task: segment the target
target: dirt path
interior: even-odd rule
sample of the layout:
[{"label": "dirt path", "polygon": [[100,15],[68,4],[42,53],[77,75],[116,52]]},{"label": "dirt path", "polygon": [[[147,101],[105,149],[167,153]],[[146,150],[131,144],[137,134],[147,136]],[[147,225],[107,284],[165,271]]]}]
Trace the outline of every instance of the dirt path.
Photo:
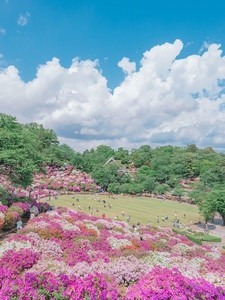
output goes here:
[{"label": "dirt path", "polygon": [[0,245],[2,244],[4,240],[5,240],[9,237],[16,233],[17,231],[17,229],[15,228],[11,230],[6,232],[2,231],[0,231]]}]

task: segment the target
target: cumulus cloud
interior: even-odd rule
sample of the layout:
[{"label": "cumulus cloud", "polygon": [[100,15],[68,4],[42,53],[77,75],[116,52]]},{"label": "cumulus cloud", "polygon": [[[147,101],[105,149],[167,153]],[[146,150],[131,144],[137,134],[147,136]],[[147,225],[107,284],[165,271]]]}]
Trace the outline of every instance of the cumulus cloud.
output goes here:
[{"label": "cumulus cloud", "polygon": [[136,69],[136,63],[134,62],[130,62],[129,58],[125,57],[123,57],[121,61],[118,62],[118,66],[122,68],[123,72],[127,75],[129,75],[135,71]]},{"label": "cumulus cloud", "polygon": [[10,66],[0,71],[0,111],[6,113],[14,115],[22,122],[37,121],[49,128],[53,128],[59,135],[61,141],[69,144],[79,151],[96,146],[100,144],[105,144],[116,148],[122,146],[128,148],[135,148],[142,144],[148,144],[155,146],[169,144],[182,146],[187,144],[194,143],[201,147],[211,146],[218,149],[225,149],[224,137],[225,125],[225,59],[219,45],[215,44],[209,45],[202,54],[191,55],[181,59],[178,57],[182,50],[183,44],[179,39],[174,42],[156,46],[144,53],[140,63],[140,68],[136,71],[136,64],[131,62],[126,58],[122,59],[118,64],[126,74],[124,80],[112,92],[107,86],[107,80],[102,74],[97,61],[74,59],[68,68],[63,67],[58,59],[54,58],[38,68],[36,76],[32,81],[25,83],[21,78],[18,71],[14,66]]},{"label": "cumulus cloud", "polygon": [[27,25],[28,21],[30,17],[30,13],[28,12],[26,12],[23,16],[22,14],[18,17],[17,22],[18,25],[23,27],[23,26]]}]

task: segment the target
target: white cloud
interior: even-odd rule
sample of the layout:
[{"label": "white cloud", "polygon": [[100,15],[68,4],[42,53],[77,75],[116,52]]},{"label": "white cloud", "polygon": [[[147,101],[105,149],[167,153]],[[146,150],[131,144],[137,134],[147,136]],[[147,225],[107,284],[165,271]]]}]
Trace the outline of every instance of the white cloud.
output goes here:
[{"label": "white cloud", "polygon": [[20,121],[25,122],[37,121],[50,128],[56,130],[62,142],[68,143],[77,150],[82,150],[104,144],[115,147],[122,146],[128,148],[137,147],[142,144],[159,145],[169,144],[174,145],[183,145],[194,143],[201,147],[210,146],[220,149],[225,149],[224,135],[225,127],[225,71],[225,60],[220,49],[220,45],[213,44],[208,46],[203,54],[193,55],[180,59],[178,58],[183,46],[181,40],[176,40],[173,44],[167,43],[160,46],[156,46],[144,53],[139,69],[135,71],[135,65],[130,62],[128,58],[123,59],[118,63],[127,74],[122,83],[111,92],[107,87],[107,81],[99,68],[97,61],[73,59],[70,68],[64,68],[56,57],[39,67],[35,79],[27,83],[21,79],[18,71],[14,66],[10,66],[0,71],[0,111],[17,116]]},{"label": "white cloud", "polygon": [[26,12],[23,16],[22,14],[18,17],[17,22],[17,23],[19,26],[23,26],[27,25],[28,21],[30,17],[30,13],[28,12]]},{"label": "white cloud", "polygon": [[209,48],[210,44],[208,41],[204,41],[201,47],[200,46],[199,54],[201,54],[206,50]]},{"label": "white cloud", "polygon": [[122,68],[123,72],[127,75],[129,75],[134,72],[135,72],[136,68],[136,63],[134,62],[130,62],[129,58],[125,57],[123,57],[121,61],[118,62],[118,66]]},{"label": "white cloud", "polygon": [[0,35],[5,35],[6,34],[6,30],[4,28],[0,27]]}]

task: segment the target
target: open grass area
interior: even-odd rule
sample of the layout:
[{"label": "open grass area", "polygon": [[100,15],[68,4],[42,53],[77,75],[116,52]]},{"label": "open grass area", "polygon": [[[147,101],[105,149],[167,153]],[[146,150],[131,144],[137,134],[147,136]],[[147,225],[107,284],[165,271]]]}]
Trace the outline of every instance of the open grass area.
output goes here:
[{"label": "open grass area", "polygon": [[[188,225],[202,220],[201,216],[199,215],[197,206],[184,203],[180,203],[175,201],[154,199],[148,197],[124,196],[119,195],[112,199],[108,195],[94,194],[76,194],[75,196],[71,195],[63,195],[58,197],[58,199],[50,200],[49,203],[56,207],[62,206],[78,210],[100,217],[104,214],[106,218],[110,218],[125,221],[127,221],[127,217],[130,216],[130,224],[136,224],[139,222],[143,224],[151,223],[152,225],[156,225],[164,227],[172,227],[172,221],[176,215],[180,222],[180,223]],[[162,221],[167,216],[169,221]],[[159,224],[157,221],[157,217],[159,217]]]}]

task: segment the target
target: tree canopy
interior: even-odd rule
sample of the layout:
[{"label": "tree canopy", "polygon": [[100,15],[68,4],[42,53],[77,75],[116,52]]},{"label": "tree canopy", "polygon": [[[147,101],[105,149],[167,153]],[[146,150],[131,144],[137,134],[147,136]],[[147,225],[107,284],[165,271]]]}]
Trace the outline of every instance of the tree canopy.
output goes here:
[{"label": "tree canopy", "polygon": [[54,163],[59,165],[66,162],[75,161],[76,152],[67,145],[60,145],[56,133],[50,129],[46,129],[41,125],[34,123],[26,124],[24,125],[19,123],[16,118],[5,114],[0,114],[0,172],[9,176],[13,183],[25,186],[31,185],[34,172],[42,169],[43,165]]}]

